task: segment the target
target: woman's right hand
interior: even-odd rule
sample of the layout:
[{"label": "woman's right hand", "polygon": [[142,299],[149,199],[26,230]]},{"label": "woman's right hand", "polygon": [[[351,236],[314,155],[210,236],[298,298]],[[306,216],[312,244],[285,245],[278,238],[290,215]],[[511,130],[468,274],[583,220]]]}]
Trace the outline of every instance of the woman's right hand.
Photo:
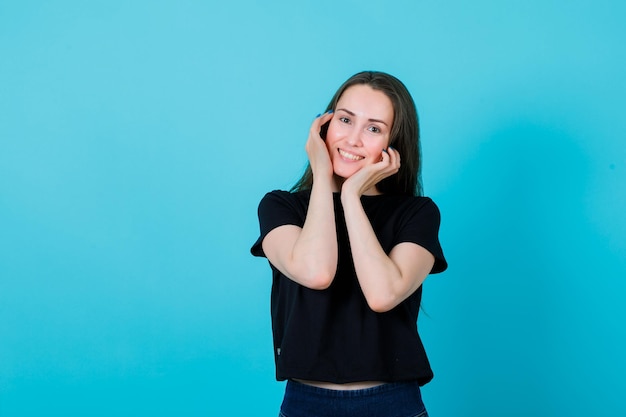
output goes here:
[{"label": "woman's right hand", "polygon": [[333,175],[333,167],[324,139],[321,138],[320,131],[322,125],[331,120],[333,113],[331,112],[327,112],[320,116],[316,117],[311,126],[308,139],[305,147],[309,160],[314,179],[314,181],[322,180],[325,178],[331,180]]},{"label": "woman's right hand", "polygon": [[326,289],[333,281],[336,274],[338,261],[338,248],[336,232],[333,190],[333,167],[325,142],[320,135],[321,126],[332,118],[332,113],[326,113],[313,120],[306,145],[306,149],[314,179],[307,210],[306,218],[302,227],[290,223],[275,228],[266,235],[262,243],[264,252],[271,264],[292,280],[308,288],[318,290]]}]

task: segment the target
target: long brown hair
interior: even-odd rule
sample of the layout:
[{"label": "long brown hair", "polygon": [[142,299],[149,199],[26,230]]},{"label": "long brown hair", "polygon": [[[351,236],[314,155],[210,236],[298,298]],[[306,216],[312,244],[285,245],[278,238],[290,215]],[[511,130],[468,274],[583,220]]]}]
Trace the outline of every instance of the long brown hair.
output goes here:
[{"label": "long brown hair", "polygon": [[[354,75],[344,82],[334,95],[326,110],[335,110],[337,104],[342,95],[349,87],[360,84],[369,86],[375,90],[381,91],[391,100],[394,111],[394,119],[390,135],[390,146],[394,148],[400,153],[401,161],[401,166],[398,173],[382,180],[376,186],[379,191],[384,194],[397,194],[418,196],[422,195],[421,170],[421,153],[419,137],[419,125],[417,111],[413,99],[404,84],[395,77],[384,72],[372,71],[363,71]],[[313,176],[311,168],[308,164],[305,173],[292,188],[291,192],[311,189],[313,182]]]}]

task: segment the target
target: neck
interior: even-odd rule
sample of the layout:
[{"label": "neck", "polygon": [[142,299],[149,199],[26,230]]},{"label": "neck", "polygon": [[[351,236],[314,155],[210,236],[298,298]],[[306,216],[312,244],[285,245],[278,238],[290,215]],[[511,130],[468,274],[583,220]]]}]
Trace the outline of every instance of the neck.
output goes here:
[{"label": "neck", "polygon": [[[333,192],[341,192],[342,186],[345,181],[345,179],[337,176],[335,175],[334,177]],[[364,192],[362,195],[371,196],[380,195],[382,194],[375,185]]]}]

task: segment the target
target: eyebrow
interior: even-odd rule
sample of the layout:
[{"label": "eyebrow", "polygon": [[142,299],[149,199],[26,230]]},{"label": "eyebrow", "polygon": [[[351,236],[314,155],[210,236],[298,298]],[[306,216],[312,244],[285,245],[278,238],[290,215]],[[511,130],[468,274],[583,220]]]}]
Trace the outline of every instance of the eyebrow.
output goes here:
[{"label": "eyebrow", "polygon": [[[356,116],[357,115],[353,112],[347,109],[343,108],[340,108],[336,110],[339,111],[343,111],[347,113],[352,116]],[[382,120],[378,119],[371,119],[370,117],[369,121],[373,122],[377,122],[386,125],[384,126],[388,126],[386,122]]]}]

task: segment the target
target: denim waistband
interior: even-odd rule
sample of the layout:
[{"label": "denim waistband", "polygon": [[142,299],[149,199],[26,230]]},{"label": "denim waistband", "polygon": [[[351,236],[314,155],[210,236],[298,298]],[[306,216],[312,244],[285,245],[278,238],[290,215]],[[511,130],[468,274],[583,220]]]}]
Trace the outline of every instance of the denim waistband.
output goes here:
[{"label": "denim waistband", "polygon": [[282,415],[286,417],[339,417],[343,416],[376,417],[380,416],[389,417],[404,417],[427,416],[422,399],[419,385],[416,381],[387,383],[369,388],[353,390],[335,390],[317,387],[293,381],[288,381],[281,410]]}]

